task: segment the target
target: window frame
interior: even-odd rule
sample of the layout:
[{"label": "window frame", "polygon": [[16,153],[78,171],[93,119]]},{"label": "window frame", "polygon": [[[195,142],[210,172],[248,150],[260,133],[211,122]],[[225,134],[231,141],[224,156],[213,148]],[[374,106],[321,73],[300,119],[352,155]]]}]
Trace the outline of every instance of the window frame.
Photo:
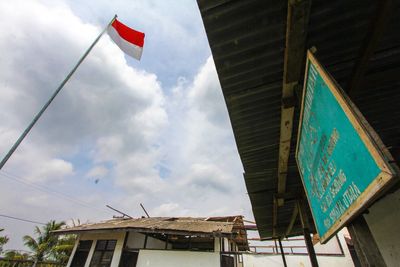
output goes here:
[{"label": "window frame", "polygon": [[[96,242],[95,246],[89,267],[110,267],[113,259],[117,241],[116,239],[98,239],[100,240],[96,240]],[[112,253],[111,257],[107,265],[103,264],[101,264],[105,255],[110,252]],[[99,261],[95,263],[95,259],[96,252],[100,253]],[[105,242],[104,248],[99,248],[101,242]],[[109,245],[111,242],[115,242],[112,248],[110,250]]]},{"label": "window frame", "polygon": [[[71,261],[70,267],[72,267],[76,266],[79,261],[79,256],[82,257],[82,254],[86,254],[87,255],[83,256],[84,260],[82,260],[82,262],[84,261],[83,265],[84,267],[88,259],[92,245],[93,245],[93,240],[79,240],[75,251],[73,257]],[[89,244],[90,242],[90,245],[89,246],[85,246],[84,243]]]}]

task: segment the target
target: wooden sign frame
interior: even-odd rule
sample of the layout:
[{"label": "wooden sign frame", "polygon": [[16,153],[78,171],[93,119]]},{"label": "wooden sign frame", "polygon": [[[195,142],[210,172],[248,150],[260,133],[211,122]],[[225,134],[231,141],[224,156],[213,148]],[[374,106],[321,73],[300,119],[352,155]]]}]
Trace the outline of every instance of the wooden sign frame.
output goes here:
[{"label": "wooden sign frame", "polygon": [[309,73],[309,65],[311,62],[344,112],[350,122],[364,144],[380,170],[380,172],[360,195],[350,205],[330,227],[324,234],[320,235],[321,239],[321,243],[325,243],[333,236],[347,223],[353,218],[359,214],[381,194],[383,190],[389,186],[393,181],[396,173],[397,167],[392,165],[393,159],[392,157],[378,136],[346,94],[317,60],[312,52],[308,51],[303,90],[300,118],[296,148],[296,152],[295,156],[299,171],[316,227],[318,218],[316,218],[311,203],[311,199],[304,180],[303,173],[299,165],[299,147],[302,135],[303,118],[305,98],[307,91],[307,84]]}]

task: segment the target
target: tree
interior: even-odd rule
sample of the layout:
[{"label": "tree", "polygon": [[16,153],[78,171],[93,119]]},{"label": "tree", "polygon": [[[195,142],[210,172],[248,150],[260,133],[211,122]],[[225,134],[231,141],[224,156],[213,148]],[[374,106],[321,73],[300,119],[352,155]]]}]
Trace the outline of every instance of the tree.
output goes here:
[{"label": "tree", "polygon": [[[0,236],[0,255],[3,251],[3,247],[9,240],[10,239],[6,236]],[[0,229],[0,232],[4,231],[4,229]]]},{"label": "tree", "polygon": [[[68,263],[69,258],[72,253],[77,237],[76,235],[72,234],[68,235],[63,235],[59,237],[57,245],[53,248],[52,254],[52,258],[58,262],[64,265]],[[79,219],[71,219],[70,224],[74,227],[81,225],[81,223]]]},{"label": "tree", "polygon": [[30,256],[29,254],[25,252],[21,252],[16,250],[9,250],[4,253],[4,259],[11,260],[28,260]]},{"label": "tree", "polygon": [[35,227],[34,232],[37,237],[35,238],[26,234],[23,239],[25,245],[33,251],[32,257],[35,262],[35,267],[38,261],[43,261],[50,258],[53,254],[54,248],[58,243],[58,236],[51,234],[51,231],[62,229],[60,228],[65,225],[65,222],[57,222],[54,220],[50,220],[46,225],[42,227],[42,229],[37,226]]},{"label": "tree", "polygon": [[76,235],[65,235],[59,237],[57,245],[52,249],[52,255],[51,255],[54,260],[62,264],[66,265],[71,254],[75,244],[76,239]]},{"label": "tree", "polygon": [[[26,234],[23,238],[25,245],[31,249],[33,253],[31,257],[35,262],[35,266],[39,261],[49,260],[53,260],[63,264],[66,264],[72,252],[76,239],[76,235],[68,235],[58,236],[51,233],[52,231],[61,229],[65,224],[65,222],[57,222],[53,220],[44,225],[41,229],[37,225],[34,230],[36,237],[35,238]],[[73,221],[74,226],[76,221]]]}]

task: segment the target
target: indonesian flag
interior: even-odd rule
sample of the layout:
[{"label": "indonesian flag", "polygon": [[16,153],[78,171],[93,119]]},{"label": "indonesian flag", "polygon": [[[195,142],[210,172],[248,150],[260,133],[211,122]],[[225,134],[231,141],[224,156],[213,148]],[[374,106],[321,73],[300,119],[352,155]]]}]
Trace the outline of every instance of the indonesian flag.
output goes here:
[{"label": "indonesian flag", "polygon": [[122,51],[138,60],[140,60],[142,54],[145,34],[130,28],[123,24],[119,20],[115,19],[108,29],[108,33],[112,40],[119,46]]}]

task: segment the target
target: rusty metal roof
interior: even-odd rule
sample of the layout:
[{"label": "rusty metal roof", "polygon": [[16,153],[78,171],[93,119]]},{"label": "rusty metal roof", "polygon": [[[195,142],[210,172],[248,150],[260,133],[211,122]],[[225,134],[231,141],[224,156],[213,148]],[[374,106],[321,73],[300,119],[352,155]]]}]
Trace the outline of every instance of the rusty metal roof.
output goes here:
[{"label": "rusty metal roof", "polygon": [[226,237],[230,238],[237,244],[240,251],[244,251],[248,250],[248,243],[246,231],[244,225],[242,216],[224,216],[220,217],[195,218],[193,217],[161,217],[139,218],[119,218],[97,223],[89,223],[53,231],[54,234],[77,234],[87,232],[98,232],[121,231],[131,231],[149,234],[185,236],[189,235],[193,236],[210,237]]},{"label": "rusty metal roof", "polygon": [[116,230],[134,230],[145,233],[154,233],[175,234],[177,235],[182,234],[186,235],[191,233],[195,234],[216,235],[230,235],[238,233],[233,230],[235,222],[231,218],[233,217],[222,217],[217,221],[208,218],[176,217],[152,217],[150,218],[124,218],[114,219],[102,222],[84,224],[55,231],[53,232],[60,234],[77,233],[91,231]]},{"label": "rusty metal roof", "polygon": [[[256,0],[197,0],[211,49],[229,114],[236,142],[244,169],[244,178],[260,236],[266,238],[285,236],[293,213],[295,202],[291,200],[285,201],[284,205],[278,208],[276,216],[277,222],[274,234],[273,229],[273,213],[274,196],[277,192],[283,75],[288,1]],[[311,5],[305,48],[317,47],[316,56],[343,88],[348,89],[354,69],[362,54],[373,27],[380,1],[368,0],[349,1],[345,0],[330,1],[314,0]],[[368,67],[363,74],[360,85],[357,89],[349,92],[352,99],[395,157],[400,156],[400,110],[398,106],[400,99],[399,87],[400,67],[400,1],[396,0],[386,15],[387,22],[380,39],[367,63]],[[286,184],[286,191],[305,194],[294,157],[298,123],[300,98],[297,93]],[[297,219],[289,235],[301,234],[300,223]],[[313,221],[308,210],[309,222]]]}]

